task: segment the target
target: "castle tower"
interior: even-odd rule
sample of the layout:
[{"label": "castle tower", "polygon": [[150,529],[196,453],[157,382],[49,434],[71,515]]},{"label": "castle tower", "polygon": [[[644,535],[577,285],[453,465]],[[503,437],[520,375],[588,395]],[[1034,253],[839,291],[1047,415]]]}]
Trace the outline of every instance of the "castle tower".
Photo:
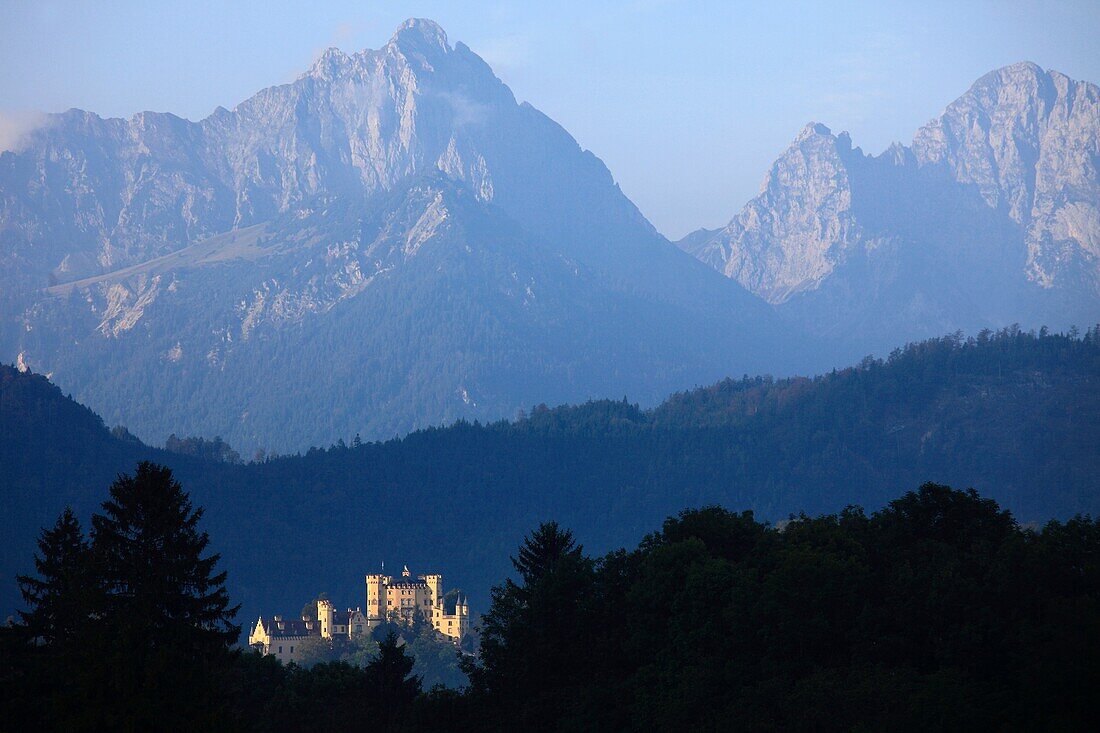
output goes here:
[{"label": "castle tower", "polygon": [[365,614],[369,628],[375,628],[385,620],[385,599],[383,587],[383,574],[368,574],[366,578],[366,601]]},{"label": "castle tower", "polygon": [[456,615],[458,619],[459,640],[463,639],[469,631],[469,607],[467,598],[463,595],[456,604]]},{"label": "castle tower", "polygon": [[322,638],[331,639],[333,635],[332,629],[334,613],[332,605],[329,600],[317,600],[317,619],[320,626],[320,634]]},{"label": "castle tower", "polygon": [[433,607],[442,606],[443,596],[443,590],[442,592],[443,583],[441,574],[428,574],[423,577],[431,593]]},{"label": "castle tower", "polygon": [[443,583],[441,574],[426,574],[423,578],[429,590],[431,600],[430,613],[430,618],[433,628],[437,631],[442,631],[443,627]]}]

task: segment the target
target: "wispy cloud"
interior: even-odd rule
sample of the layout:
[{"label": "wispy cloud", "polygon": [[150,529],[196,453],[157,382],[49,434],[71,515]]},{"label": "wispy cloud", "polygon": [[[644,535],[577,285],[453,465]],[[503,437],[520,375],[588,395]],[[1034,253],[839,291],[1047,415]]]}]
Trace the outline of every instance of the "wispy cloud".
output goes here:
[{"label": "wispy cloud", "polygon": [[452,109],[454,126],[460,127],[483,124],[488,118],[492,110],[488,105],[475,101],[460,93],[440,91],[428,93],[442,99],[448,103]]},{"label": "wispy cloud", "polygon": [[486,38],[478,40],[472,49],[488,63],[497,73],[513,70],[523,66],[528,62],[530,51],[530,44],[526,36],[518,34]]},{"label": "wispy cloud", "polygon": [[[329,48],[336,48],[350,55],[363,50],[364,39],[371,33],[379,32],[381,27],[376,20],[359,18],[340,21],[332,28],[324,42],[312,48],[308,62],[311,67]],[[296,65],[282,74],[282,83],[292,82],[301,76],[304,70],[300,65]]]},{"label": "wispy cloud", "polygon": [[912,62],[914,58],[902,38],[888,33],[878,33],[868,38],[861,46],[835,58],[827,72],[827,77],[815,102],[820,109],[819,117],[828,124],[843,125],[859,124],[874,117],[889,100],[896,90],[894,72],[903,65]]},{"label": "wispy cloud", "polygon": [[6,111],[0,110],[0,152],[9,151],[17,152],[25,142],[28,135],[45,124],[48,117],[43,113],[36,111]]}]

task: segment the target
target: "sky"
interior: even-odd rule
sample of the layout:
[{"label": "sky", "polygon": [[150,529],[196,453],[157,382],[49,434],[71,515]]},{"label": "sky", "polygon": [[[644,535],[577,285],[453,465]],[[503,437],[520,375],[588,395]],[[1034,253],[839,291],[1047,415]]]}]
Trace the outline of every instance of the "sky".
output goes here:
[{"label": "sky", "polygon": [[79,107],[107,116],[128,117],[142,110],[168,111],[197,121],[220,105],[230,108],[264,87],[293,80],[328,46],[349,52],[382,46],[407,17],[429,17],[486,59],[519,100],[530,102],[561,124],[606,163],[625,192],[662,233],[676,239],[695,228],[723,226],[758,189],[770,165],[809,120],[850,132],[855,144],[874,154],[896,141],[909,142],[914,132],[987,71],[1022,60],[1100,84],[1100,0],[1065,2],[769,2],[754,3],[659,0],[522,2],[245,1],[0,0],[0,147],[41,114]]}]

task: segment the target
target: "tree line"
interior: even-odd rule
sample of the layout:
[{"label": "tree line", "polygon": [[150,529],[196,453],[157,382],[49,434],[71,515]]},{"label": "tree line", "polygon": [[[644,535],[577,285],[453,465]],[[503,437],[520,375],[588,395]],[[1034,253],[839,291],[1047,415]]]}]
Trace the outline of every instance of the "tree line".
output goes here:
[{"label": "tree line", "polygon": [[995,502],[972,491],[927,483],[870,514],[857,507],[815,517],[798,515],[774,526],[714,505],[671,516],[632,549],[588,555],[570,530],[550,521],[536,526],[511,559],[513,572],[493,588],[477,655],[461,659],[470,683],[463,690],[424,686],[404,645],[389,633],[362,665],[330,661],[304,669],[239,649],[236,611],[201,523],[203,515],[167,468],[142,462],[133,474],[118,477],[86,533],[70,510],[40,534],[33,570],[19,579],[26,609],[0,633],[0,719],[15,728],[30,724],[41,730],[226,730],[295,731],[337,724],[347,730],[695,730],[1088,730],[1100,711],[1100,521],[1082,517],[1025,528]]}]

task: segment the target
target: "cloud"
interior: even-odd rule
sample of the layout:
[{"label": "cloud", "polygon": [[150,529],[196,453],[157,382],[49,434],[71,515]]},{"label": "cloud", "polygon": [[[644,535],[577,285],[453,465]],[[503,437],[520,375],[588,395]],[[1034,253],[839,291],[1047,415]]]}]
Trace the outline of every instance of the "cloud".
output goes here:
[{"label": "cloud", "polygon": [[9,151],[18,152],[26,141],[28,135],[45,124],[48,117],[43,113],[36,111],[6,111],[0,110],[0,152]]},{"label": "cloud", "polygon": [[331,46],[340,47],[351,42],[363,32],[364,28],[363,24],[352,21],[345,21],[337,24],[332,33],[332,37]]},{"label": "cloud", "polygon": [[908,50],[904,39],[891,33],[877,33],[868,37],[862,45],[834,59],[828,70],[827,80],[816,101],[820,110],[819,116],[835,125],[843,126],[863,122],[876,114],[896,93],[894,74],[906,65],[914,62],[914,55]]},{"label": "cloud", "polygon": [[329,49],[336,48],[350,55],[357,53],[365,48],[364,43],[369,31],[376,31],[378,24],[372,21],[363,19],[349,19],[338,22],[334,25],[323,43],[313,46],[309,58],[307,67],[303,68],[298,64],[281,75],[282,83],[290,83],[301,77],[305,70],[312,67]]},{"label": "cloud", "polygon": [[513,70],[525,65],[528,60],[530,47],[528,39],[522,35],[509,35],[478,40],[473,50],[497,72]]},{"label": "cloud", "polygon": [[442,99],[450,105],[453,115],[453,124],[457,127],[483,124],[490,117],[491,109],[489,105],[473,100],[463,94],[446,91],[435,91],[428,94]]}]

